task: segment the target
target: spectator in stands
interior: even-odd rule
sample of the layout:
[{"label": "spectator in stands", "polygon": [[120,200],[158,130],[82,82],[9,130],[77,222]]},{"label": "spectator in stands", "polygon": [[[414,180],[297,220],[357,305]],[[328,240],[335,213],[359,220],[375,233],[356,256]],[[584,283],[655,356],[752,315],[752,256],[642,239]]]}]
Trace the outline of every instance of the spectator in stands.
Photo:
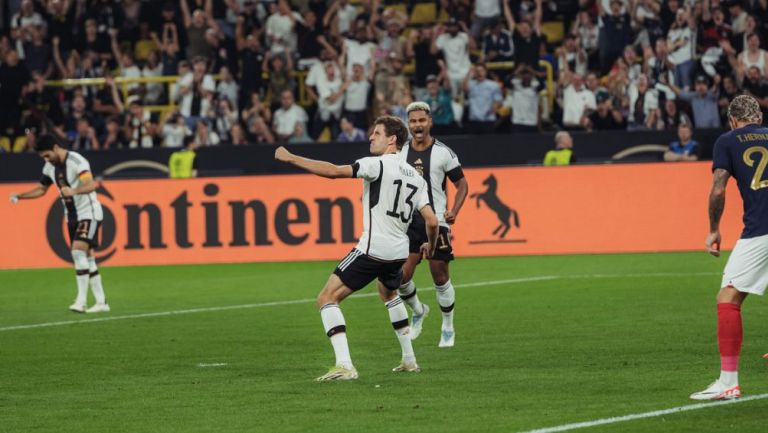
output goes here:
[{"label": "spectator in stands", "polygon": [[478,64],[473,66],[465,78],[463,85],[464,91],[467,95],[470,126],[473,132],[481,134],[494,132],[497,119],[497,113],[501,105],[503,98],[502,92],[499,83],[487,78],[487,70],[484,64]]},{"label": "spectator in stands", "polygon": [[307,87],[307,91],[311,99],[317,102],[317,110],[312,121],[312,126],[310,132],[310,136],[316,139],[322,132],[324,128],[329,127],[332,136],[338,135],[339,122],[344,102],[344,95],[349,85],[349,81],[345,81],[337,72],[339,68],[335,62],[326,62],[323,74],[317,75],[314,81],[314,91],[311,87]]},{"label": "spectator in stands", "polygon": [[433,126],[432,131],[438,135],[452,132],[456,126],[456,119],[454,114],[450,92],[450,84],[447,77],[443,77],[443,83],[441,84],[438,77],[431,75],[426,78],[427,88],[427,96],[422,100],[430,106],[430,108]]},{"label": "spectator in stands", "polygon": [[579,46],[580,43],[578,38],[574,35],[567,35],[564,44],[555,51],[558,58],[558,67],[562,70],[571,71],[583,76],[587,74],[588,62],[587,52]]},{"label": "spectator in stands", "polygon": [[736,52],[742,52],[747,48],[749,35],[757,33],[763,46],[766,42],[766,26],[761,27],[758,20],[755,15],[748,15],[746,21],[746,27],[744,32],[734,35],[731,42],[733,47]]},{"label": "spectator in stands", "polygon": [[754,67],[758,69],[761,76],[768,77],[768,52],[760,47],[760,39],[757,34],[754,33],[747,36],[747,48],[738,55],[738,63],[737,68],[741,67],[745,70]]},{"label": "spectator in stands", "polygon": [[344,97],[343,116],[349,120],[355,127],[367,130],[368,126],[368,109],[372,87],[373,69],[370,76],[366,77],[364,66],[358,63],[353,65],[353,72],[350,80],[347,80],[346,88]]},{"label": "spectator in stands", "polygon": [[[90,125],[92,123],[91,114],[88,110],[86,100],[82,94],[75,94],[72,99],[72,101],[67,114],[64,120],[64,129],[67,135],[71,139],[76,133],[77,123],[80,119],[84,118],[88,119]],[[0,105],[0,106],[4,107],[4,114],[6,113],[5,109],[6,105]]]},{"label": "spectator in stands", "polygon": [[638,130],[653,129],[657,123],[660,113],[659,114],[658,92],[652,88],[646,75],[640,75],[637,80],[630,85],[628,91],[629,103],[628,130]]},{"label": "spectator in stands", "polygon": [[164,147],[171,148],[178,148],[183,146],[185,137],[192,136],[192,130],[187,125],[183,117],[180,113],[176,112],[168,117],[162,131],[164,138]]},{"label": "spectator in stands", "polygon": [[700,158],[701,149],[699,143],[692,139],[692,129],[691,124],[683,123],[678,126],[678,140],[671,143],[668,150],[664,154],[664,160],[668,162],[685,161],[696,161]]},{"label": "spectator in stands", "polygon": [[301,123],[302,122],[297,122],[294,129],[294,133],[288,138],[287,143],[310,143],[314,141],[307,133],[305,129],[305,124]]},{"label": "spectator in stands", "polygon": [[734,33],[738,35],[744,33],[746,29],[748,15],[743,6],[741,0],[736,0],[729,2],[729,15],[731,18],[731,25]]},{"label": "spectator in stands", "polygon": [[653,45],[657,39],[663,37],[663,32],[661,19],[659,14],[661,9],[660,1],[655,0],[635,0],[630,3],[629,12],[631,16],[633,29],[637,32],[632,46],[648,47]]},{"label": "spectator in stands", "polygon": [[588,131],[601,130],[617,130],[626,128],[624,119],[621,113],[614,105],[612,99],[607,91],[602,90],[597,92],[596,97],[597,108],[582,117],[582,124]]},{"label": "spectator in stands", "polygon": [[740,71],[744,69],[740,67],[737,73],[737,80],[739,81],[744,92],[753,96],[758,100],[764,113],[768,110],[768,84],[756,66],[752,66],[748,70],[745,78]]},{"label": "spectator in stands", "polygon": [[78,119],[75,134],[72,140],[72,149],[77,151],[92,150],[99,150],[100,148],[99,140],[97,136],[96,131],[90,124],[86,117]]},{"label": "spectator in stands", "polygon": [[485,36],[483,40],[483,62],[509,62],[513,60],[514,48],[512,34],[504,28],[503,22],[497,18],[495,23],[489,32]]},{"label": "spectator in stands", "polygon": [[669,50],[668,59],[674,67],[674,84],[679,87],[687,91],[691,86],[691,79],[695,65],[693,60],[694,42],[694,35],[693,31],[696,27],[695,17],[686,9],[677,9],[676,18],[670,29],[667,38],[667,42]]},{"label": "spectator in stands", "polygon": [[281,94],[281,105],[279,109],[275,111],[273,121],[273,130],[278,141],[285,142],[295,133],[297,123],[301,123],[305,132],[308,117],[304,109],[295,103],[294,96],[291,90],[284,90]]},{"label": "spectator in stands", "polygon": [[112,60],[112,56],[109,37],[101,33],[98,33],[97,27],[97,23],[95,19],[90,18],[85,20],[84,33],[81,33],[81,37],[74,48],[80,53],[85,53],[89,51],[95,53],[99,61],[108,61]]},{"label": "spectator in stands", "polygon": [[233,39],[225,37],[224,33],[219,30],[211,28],[206,31],[205,35],[205,39],[208,49],[207,59],[211,62],[210,66],[210,70],[214,71],[218,71],[223,67],[227,66],[230,70],[234,70],[238,67],[237,62],[237,51],[235,43]]},{"label": "spectator in stands", "polygon": [[718,103],[720,113],[721,125],[728,125],[727,116],[727,109],[732,99],[741,93],[736,83],[735,78],[731,75],[725,75],[722,80]]},{"label": "spectator in stands", "polygon": [[556,145],[555,149],[547,152],[544,158],[543,165],[546,166],[559,166],[570,165],[576,161],[573,151],[573,141],[571,135],[565,131],[559,131],[555,136],[554,140]]},{"label": "spectator in stands", "polygon": [[356,127],[352,122],[345,117],[342,117],[340,123],[340,129],[341,131],[337,137],[336,136],[336,141],[341,142],[362,142],[366,141],[366,136],[365,131],[361,129]]},{"label": "spectator in stands", "polygon": [[534,69],[527,65],[525,68],[519,70],[517,74],[509,82],[508,93],[503,105],[511,110],[511,124],[512,132],[536,132],[539,130],[541,121],[541,113],[539,101],[540,98],[539,93],[543,86],[535,77]]},{"label": "spectator in stands", "polygon": [[323,19],[323,27],[332,29],[330,33],[337,33],[343,35],[347,33],[351,30],[352,26],[356,19],[358,14],[357,8],[353,5],[350,4],[349,0],[337,0],[332,2]]},{"label": "spectator in stands", "polygon": [[[486,29],[493,29],[500,23],[501,19],[502,9],[500,6],[500,0],[475,0],[474,5],[474,13],[472,18],[471,35],[476,41],[480,41]],[[505,4],[507,0],[502,0]]]},{"label": "spectator in stands", "polygon": [[24,60],[27,67],[30,72],[38,72],[46,77],[50,76],[53,70],[51,61],[52,59],[52,48],[44,38],[45,29],[41,26],[27,26],[26,30],[30,38],[23,43]]},{"label": "spectator in stands", "polygon": [[229,67],[223,65],[219,71],[219,79],[216,90],[217,95],[221,99],[226,99],[232,106],[233,111],[238,112],[238,103],[239,87],[231,73]]},{"label": "spectator in stands", "polygon": [[434,55],[431,52],[431,46],[436,34],[433,27],[427,26],[420,29],[412,29],[406,43],[406,59],[414,61],[415,69],[413,76],[413,95],[418,100],[422,100],[426,97],[427,91],[427,85],[426,78],[431,75],[439,76],[445,74],[445,63],[440,52]]},{"label": "spectator in stands", "polygon": [[186,59],[193,59],[199,57],[206,57],[209,53],[209,48],[206,39],[206,32],[210,29],[215,32],[219,31],[218,26],[211,16],[207,15],[202,9],[195,9],[191,14],[188,5],[186,1],[181,1],[180,4],[187,36],[186,55]]},{"label": "spectator in stands", "polygon": [[177,74],[178,63],[181,59],[178,32],[176,25],[171,22],[164,24],[162,32],[162,39],[159,39],[155,33],[151,34],[160,52],[160,62],[162,66],[162,71],[161,75],[165,76]]},{"label": "spectator in stands", "polygon": [[258,35],[250,34],[244,36],[242,32],[242,24],[239,20],[236,30],[237,46],[241,63],[239,78],[239,82],[241,90],[241,101],[243,104],[249,101],[250,95],[254,92],[262,93],[264,89],[263,74],[264,59],[267,57],[265,52],[260,43]]},{"label": "spectator in stands", "polygon": [[272,121],[272,114],[270,108],[261,101],[260,93],[256,92],[252,92],[250,98],[249,103],[243,111],[241,118],[247,127],[247,132],[254,141],[272,143],[275,141],[269,126]]},{"label": "spectator in stands", "polygon": [[216,132],[211,129],[206,121],[199,119],[196,124],[196,127],[193,135],[195,143],[199,146],[216,146],[220,144],[220,138]]},{"label": "spectator in stands", "polygon": [[221,141],[226,142],[231,141],[230,132],[233,126],[239,122],[238,116],[238,112],[227,98],[219,98],[216,103],[215,111],[209,113],[209,117],[208,122],[211,126],[213,131],[217,134]]},{"label": "spectator in stands", "polygon": [[571,30],[571,34],[576,35],[579,39],[580,45],[586,52],[588,56],[589,69],[596,69],[598,66],[598,41],[599,31],[592,16],[586,10],[582,10],[577,13],[577,18]]},{"label": "spectator in stands", "polygon": [[644,73],[648,76],[652,83],[659,83],[661,75],[666,75],[666,80],[670,81],[674,80],[674,66],[669,59],[666,39],[660,38],[655,41],[654,49],[644,48]]},{"label": "spectator in stands", "polygon": [[[110,29],[109,33],[111,42],[111,46],[114,57],[120,69],[119,76],[128,79],[135,79],[141,77],[141,69],[135,64],[133,56],[130,51],[122,52],[117,41],[117,35],[118,31],[115,29]],[[137,93],[140,86],[138,83],[131,83],[127,85],[130,93]]]},{"label": "spectator in stands", "polygon": [[605,11],[602,0],[596,2],[599,16],[602,22],[600,29],[598,42],[599,46],[600,70],[602,75],[608,73],[613,65],[616,59],[621,56],[625,47],[631,43],[631,19],[628,13],[622,11],[623,5],[620,0],[610,0],[610,11]]},{"label": "spectator in stands", "polygon": [[287,56],[292,56],[297,47],[297,36],[295,30],[297,21],[301,19],[300,15],[292,10],[287,0],[277,0],[279,1],[270,3],[270,15],[265,24],[266,36],[268,42],[272,53],[283,53]]},{"label": "spectator in stands", "polygon": [[664,103],[664,107],[662,111],[660,124],[657,127],[657,129],[665,129],[670,130],[678,128],[682,124],[686,124],[693,125],[688,115],[679,109],[676,99],[666,99]]},{"label": "spectator in stands", "polygon": [[296,86],[293,74],[294,69],[292,57],[281,53],[276,54],[271,54],[266,57],[263,64],[263,71],[268,74],[267,91],[267,95],[270,97],[268,102],[274,111],[280,104],[280,95],[287,90],[293,92]]},{"label": "spectator in stands", "polygon": [[702,10],[701,21],[698,36],[697,52],[701,53],[701,64],[704,71],[711,77],[718,73],[723,73],[730,69],[728,64],[726,46],[728,47],[728,51],[732,51],[730,41],[733,36],[731,26],[725,22],[725,17],[722,9],[718,6],[710,6],[710,0],[704,0]]},{"label": "spectator in stands", "polygon": [[215,82],[212,76],[207,71],[206,60],[203,58],[195,58],[192,63],[192,73],[184,76],[180,76],[178,83],[179,87],[180,103],[180,112],[185,118],[190,129],[194,128],[198,120],[205,116],[209,112],[215,89]]},{"label": "spectator in stands", "polygon": [[[57,92],[51,87],[46,86],[46,81],[44,76],[37,71],[32,74],[32,80],[27,84],[26,88],[23,92],[23,97],[25,108],[37,110],[40,113],[44,113],[54,125],[61,125],[63,122],[63,114],[59,102]],[[34,125],[24,125],[27,127]],[[0,130],[1,135],[3,130]]]},{"label": "spectator in stands", "polygon": [[11,38],[15,40],[22,38],[24,32],[30,28],[45,25],[43,18],[39,13],[34,10],[34,5],[32,0],[21,0],[19,11],[12,16],[10,22],[11,34]]},{"label": "spectator in stands", "polygon": [[238,122],[233,125],[231,130],[228,144],[238,146],[245,145],[249,144],[247,138],[240,123]]},{"label": "spectator in stands", "polygon": [[[474,49],[474,40],[470,38],[466,31],[465,23],[458,21],[455,17],[451,17],[445,27],[438,25],[435,31],[435,38],[432,45],[431,51],[434,56],[440,51],[445,59],[448,79],[451,87],[451,94],[453,98],[457,98],[461,93],[463,80],[470,71],[471,63],[469,55],[470,51]],[[463,27],[464,31],[459,31]]]},{"label": "spectator in stands", "polygon": [[[147,105],[162,105],[165,101],[165,85],[160,82],[152,82],[143,84],[144,100]],[[162,76],[162,65],[157,51],[150,51],[147,58],[141,70],[141,76],[145,78],[154,78]]]},{"label": "spectator in stands", "polygon": [[581,129],[581,121],[586,109],[596,109],[595,94],[585,87],[582,76],[566,72],[561,75],[561,86],[563,89],[563,104],[562,102],[563,114],[562,123],[565,128],[577,129]]},{"label": "spectator in stands", "polygon": [[720,128],[720,118],[718,108],[718,104],[720,76],[716,74],[712,88],[709,87],[709,81],[707,75],[699,74],[695,80],[694,91],[688,91],[682,90],[674,85],[669,85],[680,99],[688,101],[691,105],[693,111],[694,123],[696,128]]},{"label": "spectator in stands", "polygon": [[366,75],[375,69],[375,45],[368,40],[368,27],[365,23],[357,21],[354,25],[356,26],[349,37],[343,39],[341,58],[341,63],[346,70],[346,76],[351,75],[353,64],[359,64],[363,65]]},{"label": "spectator in stands", "polygon": [[151,131],[150,123],[151,113],[144,109],[141,100],[138,96],[133,96],[128,99],[129,110],[125,115],[124,127],[129,141],[129,148],[150,148],[154,147],[154,140]]},{"label": "spectator in stands", "polygon": [[[391,71],[385,74],[386,79],[377,83],[375,87],[376,97],[376,105],[375,110],[377,111],[401,105],[405,95],[410,95],[408,80],[403,71],[405,61],[401,58],[391,58]],[[377,78],[381,79],[382,75],[380,73]],[[403,108],[408,105],[406,103]]]},{"label": "spectator in stands", "polygon": [[303,20],[297,20],[296,27],[298,50],[300,60],[298,64],[299,68],[310,66],[314,63],[320,60],[321,52],[324,48],[325,39],[323,26],[318,20],[315,11],[308,9],[303,12]]},{"label": "spectator in stands", "polygon": [[101,148],[104,150],[128,148],[128,144],[120,124],[119,116],[112,115],[107,118],[105,126],[105,131],[99,140],[101,144]]},{"label": "spectator in stands", "polygon": [[[385,24],[385,29],[381,30],[372,25],[376,40],[376,44],[374,54],[376,69],[376,76],[375,81],[377,89],[380,83],[386,80],[395,73],[393,63],[395,59],[405,59],[407,41],[402,33],[407,17],[403,14],[391,9],[383,11],[382,20]],[[375,20],[376,16],[371,19]]]},{"label": "spectator in stands", "polygon": [[526,65],[538,69],[538,64],[542,46],[541,29],[542,0],[536,0],[536,7],[531,19],[532,23],[526,19],[516,22],[509,6],[508,2],[504,1],[504,13],[508,28],[513,35],[515,69],[518,70]]}]

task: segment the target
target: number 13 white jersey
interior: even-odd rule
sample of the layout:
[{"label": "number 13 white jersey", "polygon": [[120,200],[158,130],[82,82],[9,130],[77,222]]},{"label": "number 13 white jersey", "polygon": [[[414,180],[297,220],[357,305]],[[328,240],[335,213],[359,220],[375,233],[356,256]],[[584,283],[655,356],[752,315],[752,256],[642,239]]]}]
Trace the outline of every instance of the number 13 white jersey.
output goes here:
[{"label": "number 13 white jersey", "polygon": [[407,231],[414,212],[418,212],[425,206],[430,205],[426,183],[417,171],[396,154],[388,154],[380,156],[361,158],[353,164],[353,177],[364,178],[363,209],[364,224],[362,235],[356,248],[372,258],[389,261],[406,259],[409,253],[409,243]]}]

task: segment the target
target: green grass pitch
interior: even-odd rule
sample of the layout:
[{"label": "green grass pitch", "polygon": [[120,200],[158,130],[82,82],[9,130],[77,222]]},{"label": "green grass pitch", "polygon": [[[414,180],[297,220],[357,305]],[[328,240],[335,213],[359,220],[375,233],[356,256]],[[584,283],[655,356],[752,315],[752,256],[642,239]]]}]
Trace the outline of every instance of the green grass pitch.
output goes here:
[{"label": "green grass pitch", "polygon": [[[708,385],[718,373],[714,298],[725,261],[702,253],[660,254],[486,258],[460,259],[452,264],[452,280],[457,287],[455,348],[438,349],[440,312],[434,307],[415,348],[422,374],[398,374],[390,371],[399,361],[399,348],[385,309],[370,287],[343,303],[351,352],[361,379],[342,383],[313,383],[335,360],[313,300],[334,266],[334,262],[101,268],[112,312],[105,315],[77,315],[66,311],[75,294],[73,270],[0,271],[0,432],[487,432],[516,432],[689,405],[687,395]],[[765,431],[768,398],[585,429],[589,432],[640,432]],[[745,343],[741,360],[741,383],[744,396],[768,393],[768,363],[760,357],[768,350],[768,310],[762,298],[750,296],[744,307]],[[261,303],[273,305],[21,329],[6,328],[23,325]],[[422,301],[437,307],[426,266],[419,267],[416,279]]]}]

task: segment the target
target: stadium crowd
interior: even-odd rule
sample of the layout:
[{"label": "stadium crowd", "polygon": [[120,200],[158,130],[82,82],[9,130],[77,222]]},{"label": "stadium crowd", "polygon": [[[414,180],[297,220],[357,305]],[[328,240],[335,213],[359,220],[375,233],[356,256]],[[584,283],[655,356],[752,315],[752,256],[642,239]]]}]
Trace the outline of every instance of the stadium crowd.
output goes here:
[{"label": "stadium crowd", "polygon": [[[9,143],[22,136],[28,149],[41,128],[52,128],[72,141],[73,149],[180,147],[190,135],[198,145],[364,140],[371,118],[385,113],[404,117],[406,104],[419,99],[431,105],[436,134],[531,132],[547,129],[584,130],[624,129],[639,130],[676,129],[685,122],[697,128],[721,128],[729,99],[740,93],[753,94],[768,111],[768,21],[768,0],[447,0],[395,2],[384,0],[183,0],[179,1],[125,0],[0,0],[0,135]],[[174,77],[168,85],[156,79],[129,83],[125,93],[117,78]],[[104,78],[104,84],[54,85],[56,80]],[[541,96],[547,87],[547,64],[551,65],[554,99]],[[170,112],[152,108],[172,105]]]}]

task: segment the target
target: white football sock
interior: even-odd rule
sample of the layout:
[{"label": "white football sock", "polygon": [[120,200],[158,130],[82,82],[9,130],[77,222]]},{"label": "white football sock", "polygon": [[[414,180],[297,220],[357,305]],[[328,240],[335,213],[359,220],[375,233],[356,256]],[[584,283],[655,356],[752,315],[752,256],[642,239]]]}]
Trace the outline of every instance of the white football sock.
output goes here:
[{"label": "white football sock", "polygon": [[721,371],[719,381],[724,385],[728,387],[732,387],[738,385],[738,371]]},{"label": "white football sock", "polygon": [[73,250],[71,252],[76,273],[77,289],[77,294],[76,303],[82,305],[86,305],[89,281],[89,266],[86,252],[79,250]]},{"label": "white football sock", "polygon": [[411,340],[409,333],[410,329],[408,325],[408,314],[404,304],[401,298],[397,297],[396,298],[386,303],[385,303],[394,329],[402,350],[402,359],[408,362],[415,362],[415,356]]},{"label": "white football sock", "polygon": [[435,286],[437,301],[441,309],[443,318],[442,329],[447,330],[453,330],[454,305],[455,303],[455,291],[450,280],[449,280],[444,284],[439,286]]},{"label": "white football sock", "polygon": [[344,316],[338,304],[325,304],[320,310],[320,313],[326,334],[329,338],[334,350],[336,358],[336,365],[346,368],[353,368],[346,335],[346,329]]},{"label": "white football sock", "polygon": [[409,280],[409,281],[401,285],[398,290],[399,295],[402,300],[406,302],[408,306],[412,309],[413,313],[417,315],[420,315],[424,313],[423,306],[419,299],[417,294],[417,290],[415,284],[413,280]]},{"label": "white football sock", "polygon": [[103,288],[100,274],[94,257],[88,257],[89,267],[90,284],[91,290],[94,295],[97,304],[106,304],[105,294]]}]

